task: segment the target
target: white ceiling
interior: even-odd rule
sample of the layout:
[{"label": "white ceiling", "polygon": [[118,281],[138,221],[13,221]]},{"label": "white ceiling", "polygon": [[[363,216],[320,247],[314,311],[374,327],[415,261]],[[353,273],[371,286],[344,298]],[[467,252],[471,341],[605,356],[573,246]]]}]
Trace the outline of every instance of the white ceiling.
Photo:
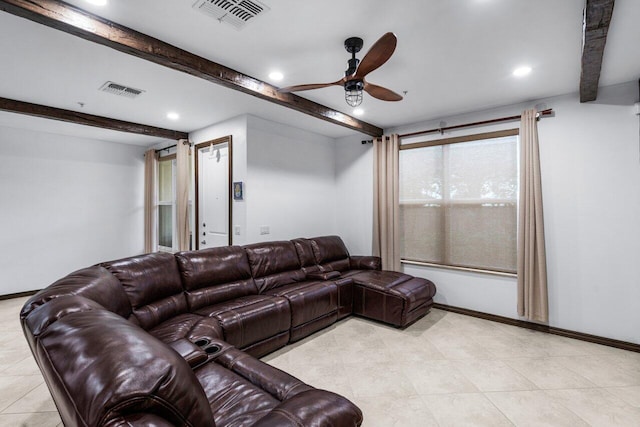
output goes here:
[{"label": "white ceiling", "polygon": [[[360,58],[383,33],[393,31],[398,37],[398,48],[388,63],[368,76],[369,81],[408,95],[400,103],[384,102],[365,95],[363,120],[384,128],[471,111],[578,91],[580,72],[583,0],[400,0],[326,0],[322,1],[262,0],[272,9],[240,31],[200,13],[191,8],[195,0],[110,0],[107,6],[97,7],[80,0],[68,0],[72,4],[267,82],[269,72],[278,69],[286,75],[279,86],[336,81],[343,76],[349,54],[343,48],[344,39],[353,35],[365,39]],[[0,96],[183,131],[192,131],[240,114],[248,113],[337,138],[354,132],[182,73],[168,69],[0,11]],[[634,80],[640,77],[640,55],[635,54],[640,36],[640,0],[618,0],[615,5],[600,82],[601,86]],[[298,94],[351,115],[340,86],[298,93]],[[147,91],[135,101],[97,91],[107,79]],[[512,69],[525,63],[534,69],[530,76],[520,79],[511,76]],[[120,132],[96,131],[96,138],[125,142]],[[180,112],[182,118],[175,123],[164,117],[169,110]],[[158,141],[131,136],[129,143],[150,144]],[[14,126],[29,126],[26,120],[15,120]],[[3,115],[0,123],[5,124],[14,115]],[[62,132],[59,126],[52,125],[52,132]]]}]

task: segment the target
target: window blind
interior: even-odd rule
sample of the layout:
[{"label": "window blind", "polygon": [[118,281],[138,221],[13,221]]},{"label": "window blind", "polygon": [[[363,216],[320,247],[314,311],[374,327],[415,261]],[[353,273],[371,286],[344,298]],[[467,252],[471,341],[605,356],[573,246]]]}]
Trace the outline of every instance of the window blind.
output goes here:
[{"label": "window blind", "polygon": [[518,148],[516,135],[458,143],[451,143],[400,150],[400,225],[401,257],[407,260],[508,272],[516,272],[517,255]]}]

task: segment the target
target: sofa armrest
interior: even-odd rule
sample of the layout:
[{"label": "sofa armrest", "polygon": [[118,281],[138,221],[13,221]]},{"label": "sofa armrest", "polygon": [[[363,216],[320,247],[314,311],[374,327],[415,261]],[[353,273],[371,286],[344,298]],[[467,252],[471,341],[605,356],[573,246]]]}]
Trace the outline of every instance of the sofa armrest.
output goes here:
[{"label": "sofa armrest", "polygon": [[50,301],[60,297],[80,296],[96,302],[108,310],[126,318],[131,314],[132,309],[126,294],[119,280],[103,267],[94,266],[73,272],[32,296],[24,305],[19,316],[23,320],[36,308],[49,303]]},{"label": "sofa armrest", "polygon": [[221,340],[212,340],[210,345],[213,344],[220,347],[220,351],[212,356],[216,363],[236,373],[267,392],[279,400],[283,400],[290,399],[297,394],[314,389],[296,378],[241,351]]},{"label": "sofa armrest", "polygon": [[290,426],[294,427],[305,426],[339,426],[343,427],[360,426],[363,419],[361,410],[348,400],[334,393],[322,390],[314,389],[300,393],[278,405],[265,416],[256,422],[252,427],[268,427],[277,426],[281,427]]},{"label": "sofa armrest", "polygon": [[68,315],[95,310],[100,311],[108,311],[102,306],[93,300],[80,296],[70,295],[53,299],[42,305],[38,306],[27,314],[22,320],[23,329],[28,338],[30,334],[33,338],[37,338],[52,324]]},{"label": "sofa armrest", "polygon": [[168,345],[175,350],[189,365],[192,369],[207,361],[208,357],[206,352],[201,348],[190,341],[184,338],[172,342]]},{"label": "sofa armrest", "polygon": [[381,270],[381,258],[376,256],[350,256],[350,269],[355,270]]},{"label": "sofa armrest", "polygon": [[[78,425],[101,426],[132,413],[144,412],[152,413],[174,425],[188,425],[199,426],[212,425],[213,417],[203,390],[193,372],[186,362],[167,346],[136,325],[109,311],[91,305],[87,311],[64,311],[68,313],[48,325],[35,341],[32,350],[65,425]],[[76,305],[81,297],[56,298],[56,303],[67,301]],[[26,319],[27,333],[31,332],[28,327],[33,312]],[[38,309],[44,309],[51,301]]]},{"label": "sofa armrest", "polygon": [[311,272],[306,274],[306,278],[310,280],[325,280],[323,281],[335,279],[341,277],[341,273],[338,271],[317,271],[315,272]]}]

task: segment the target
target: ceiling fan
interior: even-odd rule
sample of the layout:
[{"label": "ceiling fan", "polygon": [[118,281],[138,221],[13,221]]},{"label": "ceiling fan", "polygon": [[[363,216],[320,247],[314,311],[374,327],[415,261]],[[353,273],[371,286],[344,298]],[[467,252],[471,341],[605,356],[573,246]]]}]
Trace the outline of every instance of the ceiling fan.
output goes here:
[{"label": "ceiling fan", "polygon": [[375,98],[386,101],[402,101],[402,96],[386,88],[367,82],[365,76],[378,68],[388,61],[396,48],[397,38],[394,33],[388,32],[381,37],[370,49],[360,62],[356,57],[356,53],[360,51],[363,45],[363,39],[356,37],[351,37],[345,40],[344,47],[352,56],[348,63],[348,67],[343,78],[337,81],[329,83],[296,85],[279,89],[280,92],[287,93],[322,88],[330,86],[343,86],[345,90],[345,99],[348,105],[355,107],[361,104],[363,97],[363,90]]}]

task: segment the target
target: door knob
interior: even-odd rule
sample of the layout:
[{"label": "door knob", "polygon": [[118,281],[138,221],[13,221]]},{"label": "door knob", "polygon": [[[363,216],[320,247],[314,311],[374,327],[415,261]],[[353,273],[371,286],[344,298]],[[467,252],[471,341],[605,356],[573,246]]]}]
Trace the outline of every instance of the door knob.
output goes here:
[{"label": "door knob", "polygon": [[204,240],[200,242],[202,243],[200,244],[206,244],[206,241]]}]

